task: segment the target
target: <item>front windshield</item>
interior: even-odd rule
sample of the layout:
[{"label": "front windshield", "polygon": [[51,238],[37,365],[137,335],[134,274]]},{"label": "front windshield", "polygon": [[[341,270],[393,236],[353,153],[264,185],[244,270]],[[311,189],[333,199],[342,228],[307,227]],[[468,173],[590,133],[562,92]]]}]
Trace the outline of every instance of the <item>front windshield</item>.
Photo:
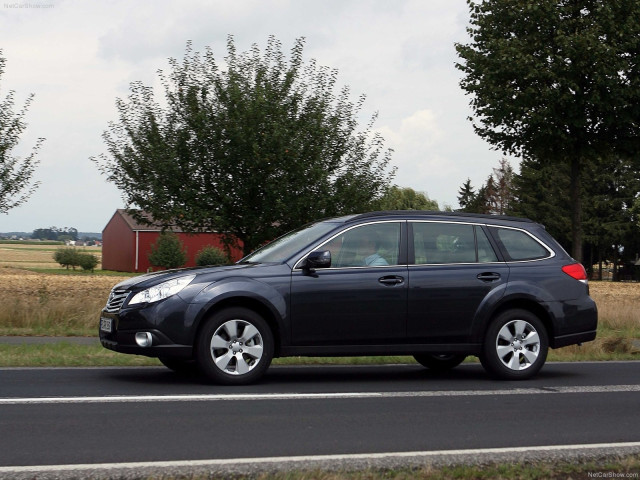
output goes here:
[{"label": "front windshield", "polygon": [[260,263],[283,262],[302,249],[306,246],[312,244],[317,240],[336,227],[336,223],[321,222],[306,226],[288,233],[259,249],[241,260],[241,263]]}]

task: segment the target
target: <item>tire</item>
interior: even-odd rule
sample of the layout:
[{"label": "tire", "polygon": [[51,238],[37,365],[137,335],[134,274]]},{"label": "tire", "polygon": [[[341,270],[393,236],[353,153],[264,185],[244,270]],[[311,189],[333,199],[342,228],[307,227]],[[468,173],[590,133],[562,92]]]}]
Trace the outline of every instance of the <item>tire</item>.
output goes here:
[{"label": "tire", "polygon": [[170,357],[158,357],[159,361],[165,366],[176,373],[183,375],[189,375],[194,374],[198,372],[198,367],[197,363],[193,360],[178,359]]},{"label": "tire", "polygon": [[547,356],[549,343],[546,328],[539,318],[527,310],[513,309],[499,314],[492,322],[487,330],[480,360],[486,371],[494,378],[504,380],[522,380],[531,378],[537,374],[544,364]]},{"label": "tire", "polygon": [[450,370],[456,367],[465,360],[466,356],[465,355],[447,354],[419,354],[414,356],[415,360],[422,365],[427,368],[434,371],[442,372]]},{"label": "tire", "polygon": [[231,385],[242,385],[254,382],[262,376],[269,366],[273,357],[274,347],[273,335],[266,321],[254,311],[239,307],[234,307],[219,311],[211,317],[202,330],[197,340],[197,361],[202,373],[215,383]]}]

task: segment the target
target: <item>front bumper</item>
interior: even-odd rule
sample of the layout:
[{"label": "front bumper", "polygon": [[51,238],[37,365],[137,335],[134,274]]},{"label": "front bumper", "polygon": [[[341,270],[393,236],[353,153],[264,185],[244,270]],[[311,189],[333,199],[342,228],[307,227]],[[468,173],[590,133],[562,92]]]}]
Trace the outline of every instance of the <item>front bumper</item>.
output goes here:
[{"label": "front bumper", "polygon": [[[103,347],[116,352],[130,354],[142,355],[151,357],[192,358],[193,354],[193,350],[192,346],[175,344],[163,334],[157,330],[147,329],[136,330],[116,331],[110,333],[100,332],[100,341]],[[137,344],[135,340],[135,334],[139,332],[150,332],[153,340],[152,345],[148,347],[142,347]]]}]

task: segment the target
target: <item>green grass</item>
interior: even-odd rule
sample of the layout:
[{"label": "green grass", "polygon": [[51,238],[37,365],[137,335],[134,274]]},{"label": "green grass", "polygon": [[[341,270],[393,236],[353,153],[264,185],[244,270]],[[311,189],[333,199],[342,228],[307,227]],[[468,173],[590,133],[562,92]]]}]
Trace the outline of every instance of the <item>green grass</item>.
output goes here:
[{"label": "green grass", "polygon": [[553,462],[521,462],[509,464],[463,465],[445,466],[441,467],[429,465],[414,468],[382,469],[366,469],[354,471],[333,469],[325,470],[309,470],[278,472],[270,472],[248,476],[235,474],[225,475],[165,475],[146,477],[150,480],[197,480],[214,479],[239,480],[243,479],[262,480],[562,480],[572,479],[583,480],[594,478],[617,478],[636,479],[640,478],[640,455],[630,455],[615,460],[607,459],[595,461]]},{"label": "green grass", "polygon": [[71,367],[112,366],[156,366],[161,365],[158,359],[135,355],[125,355],[110,351],[99,345],[78,345],[67,342],[37,345],[27,344],[14,345],[0,344],[0,367]]},{"label": "green grass", "polygon": [[33,241],[17,240],[0,240],[0,244],[4,244],[25,245],[53,245],[58,246],[66,244],[61,241],[39,241],[31,240]]},{"label": "green grass", "polygon": [[[57,343],[43,344],[0,344],[0,367],[45,367],[68,366],[155,366],[162,364],[156,359],[136,355],[120,354],[103,348],[97,341],[95,345],[79,345],[63,340]],[[378,365],[401,364],[417,364],[412,356],[364,356],[362,357],[291,357],[277,358],[273,360],[272,365]],[[548,361],[640,360],[640,355],[629,353],[614,353],[597,356],[560,356],[556,358],[551,354]],[[477,358],[469,356],[465,362],[472,363],[478,363]],[[41,334],[46,335],[47,331]]]}]

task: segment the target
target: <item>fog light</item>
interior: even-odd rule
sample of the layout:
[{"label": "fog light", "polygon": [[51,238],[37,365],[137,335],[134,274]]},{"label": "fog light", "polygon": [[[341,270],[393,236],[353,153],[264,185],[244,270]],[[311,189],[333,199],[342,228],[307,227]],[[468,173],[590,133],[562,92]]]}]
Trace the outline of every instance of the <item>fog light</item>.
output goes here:
[{"label": "fog light", "polygon": [[152,336],[150,332],[137,332],[135,335],[135,340],[137,344],[141,347],[148,347],[152,345],[153,339],[152,341]]}]

